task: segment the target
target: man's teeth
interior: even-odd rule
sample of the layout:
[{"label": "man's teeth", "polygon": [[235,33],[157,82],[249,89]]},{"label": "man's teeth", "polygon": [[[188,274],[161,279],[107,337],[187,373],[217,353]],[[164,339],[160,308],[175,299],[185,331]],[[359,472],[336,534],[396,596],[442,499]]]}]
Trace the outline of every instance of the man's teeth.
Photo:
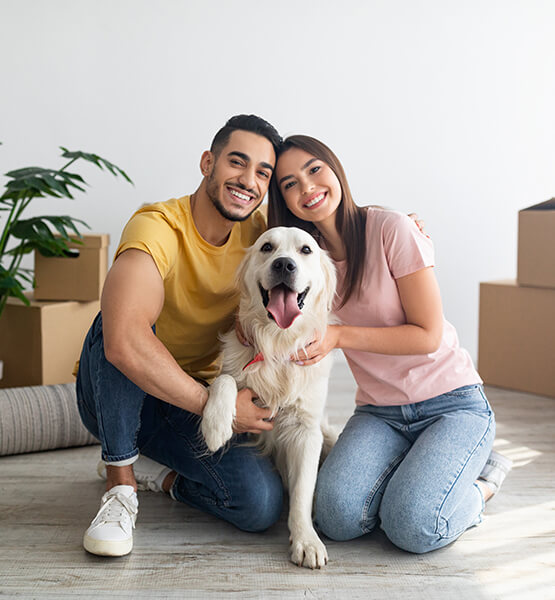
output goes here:
[{"label": "man's teeth", "polygon": [[230,193],[236,197],[244,201],[248,201],[251,200],[251,197],[247,195],[241,193],[235,190],[231,189],[229,189]]},{"label": "man's teeth", "polygon": [[321,194],[320,194],[313,199],[307,203],[306,202],[305,207],[310,207],[318,203],[319,202],[324,198],[325,194],[323,193]]}]

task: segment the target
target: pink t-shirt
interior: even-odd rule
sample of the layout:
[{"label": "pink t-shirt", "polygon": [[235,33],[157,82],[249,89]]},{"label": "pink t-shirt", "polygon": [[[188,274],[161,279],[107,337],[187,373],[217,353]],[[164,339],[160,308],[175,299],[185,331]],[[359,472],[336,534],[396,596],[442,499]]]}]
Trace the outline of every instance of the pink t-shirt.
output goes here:
[{"label": "pink t-shirt", "polygon": [[[348,325],[378,327],[401,325],[407,323],[395,280],[434,264],[434,254],[432,241],[420,232],[411,218],[396,211],[368,208],[366,228],[367,264],[360,297],[354,294],[342,308],[334,311],[342,323]],[[344,353],[358,385],[356,400],[357,405],[401,405],[419,402],[442,394],[462,386],[482,383],[468,353],[460,347],[456,331],[452,325],[444,319],[443,337],[439,348],[436,352],[425,355],[388,355],[345,349]],[[346,269],[345,261],[335,262],[340,290]]]}]

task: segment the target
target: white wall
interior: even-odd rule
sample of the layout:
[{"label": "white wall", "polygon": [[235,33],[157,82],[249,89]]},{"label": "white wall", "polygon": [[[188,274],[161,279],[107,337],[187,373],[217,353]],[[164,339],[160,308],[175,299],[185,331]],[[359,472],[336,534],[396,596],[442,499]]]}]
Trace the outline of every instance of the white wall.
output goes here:
[{"label": "white wall", "polygon": [[0,0],[0,161],[2,172],[29,165],[58,166],[58,145],[98,153],[124,168],[136,182],[134,187],[85,166],[81,171],[92,185],[87,195],[72,201],[37,200],[33,213],[70,214],[88,221],[94,231],[111,233],[113,253],[121,228],[138,205],[192,192],[200,180],[197,161],[218,128],[233,114],[252,111],[270,120],[283,134],[306,133],[320,138],[333,148],[344,163],[357,202],[383,204],[408,212],[417,211],[425,220],[436,247],[438,272],[447,318],[457,326],[462,343],[477,356],[478,281],[516,276],[517,210],[555,195],[555,52],[553,44],[555,2],[548,0],[354,0],[286,1],[244,0],[240,2],[181,0]]}]

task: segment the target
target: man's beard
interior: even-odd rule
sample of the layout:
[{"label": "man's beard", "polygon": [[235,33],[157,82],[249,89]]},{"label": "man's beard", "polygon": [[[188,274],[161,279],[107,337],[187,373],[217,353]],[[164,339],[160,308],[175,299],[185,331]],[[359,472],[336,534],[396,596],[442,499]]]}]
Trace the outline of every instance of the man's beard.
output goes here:
[{"label": "man's beard", "polygon": [[[258,204],[248,213],[245,215],[237,215],[227,210],[222,204],[218,195],[219,187],[212,173],[207,179],[206,188],[207,195],[214,206],[223,217],[228,220],[234,222],[242,222],[248,219],[258,206]],[[241,189],[245,189],[238,185],[236,186]]]}]

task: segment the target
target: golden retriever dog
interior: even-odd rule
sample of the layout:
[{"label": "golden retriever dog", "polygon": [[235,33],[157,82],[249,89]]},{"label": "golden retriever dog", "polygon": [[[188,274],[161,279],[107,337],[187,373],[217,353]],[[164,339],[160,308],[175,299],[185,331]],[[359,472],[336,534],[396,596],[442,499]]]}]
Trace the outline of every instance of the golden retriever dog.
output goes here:
[{"label": "golden retriever dog", "polygon": [[314,365],[302,366],[290,358],[296,355],[302,357],[303,348],[315,339],[315,335],[324,335],[328,323],[336,284],[335,269],[330,259],[309,233],[296,228],[277,227],[266,231],[248,251],[238,270],[240,297],[238,318],[245,337],[253,343],[249,348],[240,343],[234,329],[223,336],[223,372],[211,385],[201,424],[201,431],[210,451],[214,452],[226,444],[232,436],[237,390],[248,387],[257,395],[259,404],[272,410],[274,429],[260,434],[258,444],[263,452],[271,454],[285,486],[289,490],[290,504],[288,523],[291,543],[291,561],[300,566],[319,568],[327,564],[327,553],[312,524],[313,497],[321,454],[326,454],[336,441],[336,434],[327,424],[324,411],[332,359],[330,355]]}]

